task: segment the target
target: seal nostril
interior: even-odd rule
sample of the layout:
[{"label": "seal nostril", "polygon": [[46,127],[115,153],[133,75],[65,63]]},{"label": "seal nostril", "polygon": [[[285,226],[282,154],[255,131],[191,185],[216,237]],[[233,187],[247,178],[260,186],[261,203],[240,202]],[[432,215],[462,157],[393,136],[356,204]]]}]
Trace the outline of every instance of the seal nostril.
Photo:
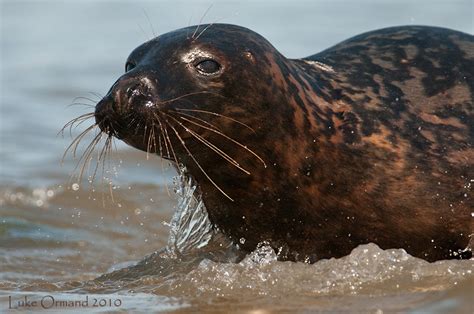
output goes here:
[{"label": "seal nostril", "polygon": [[127,88],[126,92],[126,96],[128,100],[130,100],[134,97],[140,94],[140,88],[139,90],[140,84],[136,83]]}]

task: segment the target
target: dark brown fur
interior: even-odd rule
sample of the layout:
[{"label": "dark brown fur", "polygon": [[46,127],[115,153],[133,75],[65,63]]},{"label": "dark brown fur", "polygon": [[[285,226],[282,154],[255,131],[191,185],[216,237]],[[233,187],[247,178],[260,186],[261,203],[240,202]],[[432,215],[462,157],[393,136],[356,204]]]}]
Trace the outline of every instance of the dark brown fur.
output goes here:
[{"label": "dark brown fur", "polygon": [[[465,251],[473,228],[471,213],[474,207],[472,188],[474,177],[474,40],[472,35],[440,28],[415,26],[390,28],[359,35],[318,54],[299,60],[287,59],[262,37],[246,28],[216,23],[194,38],[194,27],[165,34],[137,48],[128,59],[135,67],[120,78],[96,108],[96,120],[101,129],[140,149],[155,152],[185,165],[188,173],[199,186],[212,223],[237,243],[244,237],[245,243],[238,244],[245,250],[253,250],[260,241],[268,241],[278,251],[281,259],[314,261],[318,259],[344,256],[359,244],[373,242],[384,248],[403,248],[411,254],[430,261],[456,257],[470,257],[470,251]],[[199,75],[182,57],[193,49],[211,56],[222,64],[222,72],[214,76]],[[212,143],[251,173],[246,174],[193,136],[192,131]],[[219,134],[216,130],[245,145],[247,150]],[[219,115],[179,109],[211,111]],[[174,151],[164,146],[167,138]],[[254,154],[262,157],[266,167]]]}]

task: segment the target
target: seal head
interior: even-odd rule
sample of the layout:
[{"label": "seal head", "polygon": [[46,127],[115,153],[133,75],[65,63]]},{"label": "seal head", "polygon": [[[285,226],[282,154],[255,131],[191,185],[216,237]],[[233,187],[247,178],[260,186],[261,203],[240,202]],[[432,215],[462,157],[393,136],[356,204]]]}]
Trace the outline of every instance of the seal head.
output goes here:
[{"label": "seal head", "polygon": [[[264,53],[279,54],[272,46],[259,35],[245,28],[233,26],[220,27],[216,25],[210,30],[200,34],[199,38],[190,36],[196,30],[193,26],[160,36],[140,46],[133,51],[126,62],[126,73],[118,79],[104,98],[96,105],[96,120],[101,129],[109,132],[133,146],[143,150],[153,151],[157,147],[148,143],[149,136],[142,137],[146,128],[151,132],[151,125],[164,115],[184,109],[201,109],[216,113],[228,114],[239,119],[240,116],[264,109],[258,107],[264,105],[268,106],[268,95],[260,95],[269,82],[255,82],[254,77],[260,77],[265,67],[261,59],[266,57]],[[182,113],[193,114],[182,110]],[[137,127],[135,132],[131,126]],[[183,133],[184,138],[190,136]]]}]

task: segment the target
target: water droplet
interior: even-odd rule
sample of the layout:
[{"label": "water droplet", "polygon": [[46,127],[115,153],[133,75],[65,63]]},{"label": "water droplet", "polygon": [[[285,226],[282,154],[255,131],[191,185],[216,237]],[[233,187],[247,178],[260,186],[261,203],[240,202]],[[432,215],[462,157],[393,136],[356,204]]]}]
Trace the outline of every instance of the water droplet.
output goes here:
[{"label": "water droplet", "polygon": [[243,238],[240,238],[239,242],[242,244],[244,244],[246,240],[246,239],[242,237]]},{"label": "water droplet", "polygon": [[71,186],[74,191],[78,191],[80,186],[79,185],[78,183],[73,183],[75,184],[71,184],[73,185]]}]

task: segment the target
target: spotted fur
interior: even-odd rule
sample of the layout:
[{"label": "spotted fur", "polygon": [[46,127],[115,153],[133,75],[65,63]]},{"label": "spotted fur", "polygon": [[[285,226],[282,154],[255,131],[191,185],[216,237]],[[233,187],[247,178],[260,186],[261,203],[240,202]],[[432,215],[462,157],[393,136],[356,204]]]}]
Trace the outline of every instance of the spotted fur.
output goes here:
[{"label": "spotted fur", "polygon": [[[472,256],[470,251],[464,251],[473,232],[474,138],[474,39],[472,35],[441,28],[417,26],[395,27],[362,34],[307,58],[291,60],[284,57],[263,37],[245,28],[223,24],[210,25],[198,38],[188,37],[196,28],[186,28],[163,35],[139,47],[128,58],[137,66],[119,79],[106,97],[97,105],[96,118],[103,130],[113,128],[116,136],[141,150],[150,150],[145,141],[150,135],[144,125],[155,119],[167,120],[170,141],[174,148],[177,161],[185,165],[189,174],[198,184],[212,222],[245,250],[253,250],[260,241],[268,241],[278,251],[281,259],[314,261],[318,259],[344,256],[359,244],[373,242],[384,248],[404,248],[411,254],[431,261],[448,258]],[[207,122],[246,146],[248,150],[205,128],[187,124],[190,129],[217,146],[251,173],[245,174],[192,136],[166,115],[172,115],[179,120],[179,109],[211,111],[222,116],[203,115],[195,111],[189,114]],[[222,65],[222,74],[204,79],[178,61],[193,48],[216,58]],[[124,91],[133,87],[141,96],[132,100],[123,98]],[[221,117],[225,115],[250,126],[253,131]],[[152,89],[138,82],[145,77],[153,84]],[[249,151],[257,153],[265,162],[266,168]],[[144,122],[142,126],[130,122],[132,117]],[[190,155],[198,161],[208,176],[196,164]],[[149,101],[157,105],[153,107],[142,106]],[[162,152],[163,157],[173,159],[171,154]],[[174,135],[169,124],[180,131]],[[186,144],[187,150],[181,145],[179,135]],[[165,135],[154,125],[157,134]],[[216,185],[229,196],[216,189]]]}]

